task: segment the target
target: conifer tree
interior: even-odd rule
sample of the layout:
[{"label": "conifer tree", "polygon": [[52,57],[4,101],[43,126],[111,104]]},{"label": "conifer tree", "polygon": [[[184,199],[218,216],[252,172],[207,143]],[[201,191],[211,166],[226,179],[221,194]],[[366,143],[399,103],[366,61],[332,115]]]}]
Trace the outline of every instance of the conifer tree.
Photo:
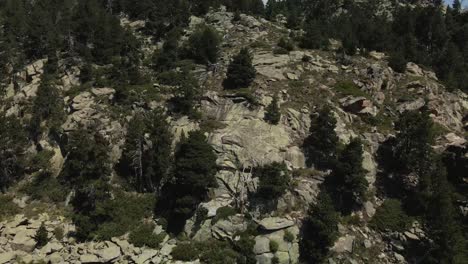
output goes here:
[{"label": "conifer tree", "polygon": [[281,118],[281,115],[278,103],[278,98],[276,94],[273,98],[272,102],[267,106],[264,119],[271,124],[276,125],[278,124]]},{"label": "conifer tree", "polygon": [[428,220],[430,224],[430,236],[433,242],[429,251],[429,255],[425,263],[465,263],[468,258],[468,243],[462,232],[460,224],[457,220],[457,213],[452,201],[452,192],[447,181],[445,168],[439,162],[437,165],[437,169],[435,177],[434,192],[428,216]]},{"label": "conifer tree", "polygon": [[320,110],[318,117],[314,118],[312,121],[310,129],[311,134],[305,139],[303,147],[306,154],[308,167],[314,165],[321,169],[330,168],[334,163],[337,157],[338,138],[335,131],[336,124],[336,120],[329,107],[325,107]]},{"label": "conifer tree", "polygon": [[256,75],[256,71],[252,63],[252,57],[249,52],[248,48],[242,48],[239,53],[235,56],[231,62],[228,67],[227,73],[227,77],[224,84],[226,88],[234,89],[237,88],[245,88],[249,86],[254,80]]},{"label": "conifer tree", "polygon": [[41,248],[45,246],[49,241],[48,232],[44,224],[45,223],[42,223],[36,233],[34,237],[34,239],[36,242],[36,248]]},{"label": "conifer tree", "polygon": [[348,144],[340,154],[338,161],[334,167],[332,174],[327,180],[327,184],[335,204],[335,208],[343,213],[348,214],[355,208],[361,206],[365,200],[365,195],[368,187],[368,183],[365,177],[365,171],[362,166],[363,160],[363,151],[361,142],[357,137]]},{"label": "conifer tree", "polygon": [[287,169],[284,163],[274,163],[264,166],[255,168],[253,173],[254,177],[258,177],[259,179],[258,195],[263,198],[268,199],[276,199],[285,193],[290,179]]},{"label": "conifer tree", "polygon": [[322,263],[328,255],[329,248],[332,246],[338,235],[338,227],[339,215],[335,210],[331,199],[329,195],[325,190],[321,190],[318,196],[316,204],[312,205],[309,209],[307,217],[303,224],[302,236],[299,244],[300,248],[300,258],[306,263]]},{"label": "conifer tree", "polygon": [[169,126],[161,110],[154,110],[154,112],[144,115],[141,113],[137,113],[130,122],[128,126],[128,131],[122,157],[120,164],[124,174],[132,185],[140,192],[152,192],[158,190],[161,184],[162,180],[166,179],[169,171],[171,159],[171,152],[172,136],[169,130]]},{"label": "conifer tree", "polygon": [[10,185],[20,178],[25,168],[24,164],[25,160],[24,153],[28,140],[24,129],[18,120],[14,117],[6,117],[0,114],[0,188],[0,192],[4,192]]},{"label": "conifer tree", "polygon": [[211,64],[217,62],[220,50],[220,38],[217,33],[215,29],[209,26],[203,25],[198,28],[190,37],[188,41],[189,43],[189,50],[190,56],[194,59],[199,63],[204,64]]}]

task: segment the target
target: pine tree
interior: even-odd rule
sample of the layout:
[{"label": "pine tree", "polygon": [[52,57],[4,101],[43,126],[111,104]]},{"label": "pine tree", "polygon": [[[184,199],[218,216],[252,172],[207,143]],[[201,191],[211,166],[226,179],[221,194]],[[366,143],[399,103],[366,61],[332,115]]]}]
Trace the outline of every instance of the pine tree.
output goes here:
[{"label": "pine tree", "polygon": [[189,137],[178,144],[175,155],[175,161],[172,179],[163,187],[162,194],[158,200],[156,211],[161,215],[165,217],[169,224],[168,229],[172,232],[179,233],[185,224],[185,220],[192,216],[200,202],[207,198],[209,188],[217,187],[217,182],[215,176],[217,171],[216,158],[213,148],[209,145],[205,136],[201,131],[194,131],[189,133]]},{"label": "pine tree", "polygon": [[272,102],[267,106],[264,119],[269,123],[275,125],[277,125],[279,122],[281,118],[281,115],[278,103],[278,98],[276,94],[273,98]]},{"label": "pine tree", "polygon": [[302,237],[299,244],[300,250],[300,258],[306,263],[322,263],[327,256],[329,249],[333,244],[337,237],[338,233],[338,227],[339,215],[335,210],[331,198],[325,190],[321,190],[318,196],[316,204],[312,205],[309,210],[306,218],[303,224]]},{"label": "pine tree", "polygon": [[310,130],[311,134],[305,139],[303,147],[306,154],[308,167],[314,165],[321,169],[326,168],[331,168],[337,157],[338,138],[335,131],[336,124],[336,120],[329,107],[325,107],[320,110],[318,117],[314,118],[311,124]]},{"label": "pine tree", "polygon": [[32,117],[30,127],[30,131],[34,140],[37,140],[42,131],[42,123],[46,121],[49,134],[57,139],[61,130],[61,126],[65,118],[64,105],[62,98],[56,84],[55,73],[56,69],[54,65],[53,59],[50,60],[44,65],[45,71],[38,89],[37,95],[34,100],[33,105]]},{"label": "pine tree", "polygon": [[86,186],[91,183],[101,179],[105,179],[110,175],[108,142],[98,133],[90,130],[80,129],[70,133],[67,144],[65,148],[67,159],[59,176],[64,184],[75,186]]},{"label": "pine tree", "polygon": [[249,52],[248,48],[242,48],[239,53],[235,56],[231,62],[228,67],[227,73],[227,77],[224,84],[225,87],[231,89],[240,88],[244,88],[248,87],[252,83],[255,78],[256,74],[256,70],[252,64],[252,57]]},{"label": "pine tree", "polygon": [[331,194],[335,204],[335,208],[343,213],[348,214],[354,209],[362,205],[366,198],[365,197],[368,185],[368,183],[365,177],[365,171],[362,167],[363,159],[362,154],[363,156],[362,142],[356,138],[350,142],[340,154],[331,176],[326,180],[328,189]]},{"label": "pine tree", "polygon": [[460,264],[465,263],[468,258],[468,243],[462,232],[460,224],[456,219],[456,211],[453,204],[452,197],[452,192],[447,181],[445,168],[439,162],[435,178],[434,191],[434,195],[431,203],[428,221],[430,224],[430,236],[434,243],[431,247],[428,258],[424,263],[455,263]]},{"label": "pine tree", "polygon": [[304,29],[305,33],[302,37],[300,42],[300,46],[303,48],[312,49],[318,49],[322,48],[326,45],[327,41],[322,31],[322,27],[318,21],[314,19],[308,19],[305,23]]},{"label": "pine tree", "polygon": [[20,178],[25,168],[24,164],[25,160],[24,154],[28,141],[27,136],[22,125],[20,123],[15,117],[6,117],[0,114],[0,187],[0,191],[3,192],[13,183]]},{"label": "pine tree", "polygon": [[34,237],[34,239],[36,242],[36,248],[41,248],[45,246],[49,241],[48,232],[44,224],[43,222],[37,231]]},{"label": "pine tree", "polygon": [[254,177],[259,177],[259,184],[257,192],[258,196],[268,200],[273,199],[277,199],[286,192],[289,182],[290,178],[286,167],[284,163],[274,163],[264,166],[255,168],[253,172]]},{"label": "pine tree", "polygon": [[199,63],[204,64],[211,64],[217,62],[220,50],[220,38],[217,33],[215,29],[209,26],[203,25],[198,28],[190,37],[188,41],[189,45],[188,49],[191,57]]}]

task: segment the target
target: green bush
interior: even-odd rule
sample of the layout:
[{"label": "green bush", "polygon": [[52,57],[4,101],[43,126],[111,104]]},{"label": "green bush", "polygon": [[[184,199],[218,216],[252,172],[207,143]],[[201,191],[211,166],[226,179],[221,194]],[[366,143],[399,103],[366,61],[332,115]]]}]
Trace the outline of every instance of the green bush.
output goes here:
[{"label": "green bush", "polygon": [[151,223],[146,223],[148,224],[143,224],[141,225],[130,233],[129,240],[130,243],[138,247],[142,247],[144,246],[152,248],[158,248],[160,244],[163,240],[166,235],[167,234],[163,233],[157,235],[153,233],[154,229],[155,229],[155,225]]},{"label": "green bush", "polygon": [[225,206],[217,209],[216,214],[216,215],[212,220],[212,224],[214,224],[220,220],[222,220],[226,219],[231,216],[235,215],[237,213],[236,209],[233,208],[229,206]]},{"label": "green bush", "polygon": [[60,241],[64,238],[64,231],[62,227],[58,227],[54,228],[54,229],[53,233],[56,239]]},{"label": "green bush", "polygon": [[390,67],[395,71],[401,73],[405,72],[406,68],[407,61],[401,52],[398,52],[391,54],[388,62]]},{"label": "green bush", "polygon": [[284,240],[290,243],[292,243],[295,239],[295,237],[290,231],[286,230],[284,234]]},{"label": "green bush", "polygon": [[173,259],[183,261],[193,261],[199,258],[200,252],[199,247],[194,243],[180,243],[175,247],[174,247],[171,253]]},{"label": "green bush", "polygon": [[377,209],[375,214],[370,223],[371,227],[372,227],[381,231],[388,231],[386,230],[401,232],[409,228],[412,222],[410,217],[403,211],[401,201],[394,199],[388,199]]},{"label": "green bush", "polygon": [[257,193],[259,197],[266,199],[276,199],[285,193],[289,184],[290,177],[286,168],[285,164],[279,163],[273,163],[266,166],[255,168],[254,173],[254,177],[259,177],[259,185]]},{"label": "green bush", "polygon": [[292,41],[284,37],[280,39],[277,45],[281,48],[287,51],[288,52],[294,50],[294,45]]},{"label": "green bush", "polygon": [[3,220],[8,217],[16,214],[19,212],[19,208],[18,207],[13,201],[13,197],[8,195],[4,195],[0,194],[0,220]]},{"label": "green bush", "polygon": [[29,195],[32,199],[45,201],[57,203],[65,201],[67,195],[68,189],[60,183],[57,179],[47,172],[40,172],[33,181],[25,185],[22,189],[22,191]]},{"label": "green bush", "polygon": [[145,218],[151,217],[154,206],[154,198],[151,194],[139,195],[133,195],[125,193],[121,191],[117,191],[114,195],[114,199],[110,200],[110,199],[98,204],[96,211],[98,211],[102,217],[109,220],[98,226],[96,233],[97,238],[103,240],[108,240],[113,237],[118,237],[138,227],[141,220]]},{"label": "green bush", "polygon": [[277,242],[273,240],[270,240],[269,243],[270,251],[274,253],[276,253],[278,250],[279,246]]},{"label": "green bush", "polygon": [[338,82],[335,86],[335,90],[340,93],[344,95],[359,96],[367,97],[368,96],[364,91],[360,90],[358,86],[354,83],[351,81],[340,81],[342,82]]},{"label": "green bush", "polygon": [[271,261],[272,264],[279,264],[280,262],[278,257],[276,256],[274,256]]}]

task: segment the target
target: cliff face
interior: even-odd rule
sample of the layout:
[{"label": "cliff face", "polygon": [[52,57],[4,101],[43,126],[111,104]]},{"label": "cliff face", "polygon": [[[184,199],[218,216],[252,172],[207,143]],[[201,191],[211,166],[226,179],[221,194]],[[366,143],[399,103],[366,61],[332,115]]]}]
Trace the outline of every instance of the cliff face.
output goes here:
[{"label": "cliff face", "polygon": [[[189,37],[197,24],[205,23],[214,27],[222,36],[221,60],[210,68],[199,65],[193,71],[204,91],[197,108],[203,114],[203,120],[195,121],[183,116],[169,116],[175,144],[183,134],[211,125],[206,134],[217,156],[218,171],[216,175],[219,187],[212,190],[209,200],[199,205],[207,210],[206,218],[201,221],[195,216],[186,222],[185,236],[196,241],[216,240],[235,240],[238,233],[248,229],[246,214],[258,224],[260,231],[255,238],[254,252],[258,263],[270,263],[275,256],[282,263],[298,263],[300,227],[309,204],[315,202],[318,186],[329,173],[307,168],[302,143],[309,133],[311,117],[324,105],[330,105],[337,120],[336,132],[341,142],[346,143],[357,137],[364,141],[363,162],[371,196],[362,210],[352,213],[356,222],[348,221],[339,225],[339,237],[331,251],[330,263],[347,260],[352,263],[406,263],[400,252],[413,242],[425,239],[425,232],[417,221],[403,233],[384,233],[368,228],[367,223],[384,197],[375,197],[378,166],[375,161],[378,146],[396,133],[393,125],[399,114],[408,110],[429,109],[431,118],[440,126],[436,148],[439,152],[450,146],[466,150],[466,132],[468,128],[468,96],[461,92],[447,92],[433,72],[409,62],[404,73],[396,73],[388,65],[385,54],[374,52],[344,58],[335,51],[339,43],[331,46],[329,51],[303,50],[298,48],[289,52],[276,52],[279,39],[290,33],[281,22],[271,22],[242,14],[239,21],[233,23],[234,14],[220,10],[201,17],[192,17],[190,26],[184,34]],[[159,249],[142,248],[129,244],[126,236],[102,242],[77,243],[65,235],[74,231],[74,226],[66,216],[67,205],[54,206],[25,196],[16,187],[10,190],[20,211],[15,217],[7,219],[0,224],[0,263],[13,263],[20,258],[26,262],[44,260],[53,263],[180,263],[172,260],[170,251],[180,240],[165,236]],[[66,134],[83,126],[96,128],[111,145],[111,159],[114,166],[121,157],[129,118],[138,110],[148,111],[159,106],[165,107],[172,94],[162,92],[158,98],[142,97],[134,102],[131,109],[119,109],[115,102],[116,87],[90,87],[79,91],[79,67],[60,61],[60,82],[58,86],[68,114],[61,126]],[[2,111],[8,116],[27,120],[43,73],[44,60],[38,60],[16,74],[17,78],[8,88],[3,100]],[[275,202],[260,205],[248,199],[248,194],[256,191],[259,180],[252,175],[253,167],[283,161],[293,176],[292,182],[286,193]],[[231,57],[243,46],[250,47],[257,76],[247,93],[224,90],[222,84]],[[44,135],[38,142],[43,148],[53,150],[51,161],[53,175],[59,175],[66,156],[60,145]],[[49,244],[41,249],[34,249],[35,242],[32,238],[43,221],[50,232],[60,226],[65,234],[62,238],[54,236]],[[270,125],[264,121],[265,109],[277,94],[282,114],[278,125]],[[241,204],[243,214],[235,214],[213,222],[219,208]],[[135,30],[141,22],[122,21]],[[156,83],[147,89],[170,90]],[[121,181],[115,172],[111,182],[118,186]],[[163,233],[163,226],[157,225],[154,233]],[[144,49],[153,50],[154,46],[148,44]],[[343,83],[349,84],[346,89],[341,88]],[[274,240],[278,248],[271,248]]]}]

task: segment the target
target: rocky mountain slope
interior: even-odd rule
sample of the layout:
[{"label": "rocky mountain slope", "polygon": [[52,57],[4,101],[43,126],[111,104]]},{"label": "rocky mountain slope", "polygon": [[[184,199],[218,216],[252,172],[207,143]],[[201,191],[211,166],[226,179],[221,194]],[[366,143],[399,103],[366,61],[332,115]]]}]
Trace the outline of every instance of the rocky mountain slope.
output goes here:
[{"label": "rocky mountain slope", "polygon": [[[468,95],[461,92],[448,92],[432,71],[408,62],[405,73],[398,73],[389,68],[385,53],[371,52],[367,55],[342,56],[336,50],[340,43],[335,42],[328,51],[294,49],[289,52],[276,53],[278,41],[290,33],[282,21],[272,22],[242,14],[239,21],[232,21],[235,14],[220,9],[201,17],[193,17],[185,34],[187,38],[201,22],[214,27],[222,36],[221,58],[218,63],[209,68],[198,64],[193,71],[203,88],[203,94],[197,107],[204,117],[200,120],[193,120],[185,116],[169,116],[175,146],[181,137],[190,131],[203,129],[216,154],[218,187],[212,190],[209,200],[198,206],[206,208],[206,218],[199,222],[196,215],[187,221],[184,229],[185,237],[195,241],[220,240],[236,240],[238,232],[249,229],[246,211],[259,226],[253,250],[258,263],[272,263],[272,258],[283,264],[299,262],[299,232],[309,204],[315,202],[319,187],[329,172],[307,168],[302,143],[309,133],[311,119],[323,105],[330,105],[337,120],[336,133],[343,144],[358,136],[364,143],[363,166],[369,186],[369,198],[362,209],[340,223],[339,237],[331,250],[330,263],[407,263],[401,251],[426,237],[425,231],[416,220],[405,232],[381,232],[369,227],[368,223],[385,198],[377,195],[376,187],[379,170],[376,160],[378,147],[395,133],[394,124],[400,114],[408,110],[428,109],[431,117],[439,127],[435,149],[440,152],[449,147],[463,149],[466,160],[466,138],[468,126]],[[184,263],[172,259],[171,250],[184,239],[166,235],[157,249],[136,246],[128,243],[128,236],[115,237],[108,241],[79,243],[67,234],[74,232],[74,226],[68,217],[67,200],[54,204],[36,200],[21,193],[20,187],[34,176],[29,175],[9,191],[16,206],[16,215],[5,218],[0,224],[0,263],[28,263],[42,260],[48,263]],[[164,105],[173,96],[167,86],[156,83],[147,89],[159,91],[161,96],[154,98],[144,92],[130,109],[122,109],[115,103],[116,87],[90,87],[83,90],[75,88],[80,85],[79,66],[60,60],[60,91],[68,114],[60,128],[67,134],[83,126],[96,128],[111,145],[110,158],[115,165],[121,157],[129,119],[138,110],[148,111]],[[44,58],[29,65],[17,73],[15,82],[9,85],[4,96],[1,111],[10,116],[20,119],[27,119],[44,71]],[[284,162],[293,176],[287,192],[275,203],[259,205],[251,204],[247,196],[258,188],[258,179],[253,177],[252,168],[274,162]],[[243,91],[224,90],[222,84],[231,58],[244,46],[250,47],[257,75],[250,89]],[[60,146],[44,137],[39,141],[41,148],[53,150],[50,162],[54,176],[59,175],[66,157]],[[275,95],[278,96],[282,115],[278,126],[264,122],[265,110]],[[43,222],[52,240],[41,249],[36,249],[34,235]],[[220,207],[240,205],[243,211],[213,222]],[[145,22],[122,19],[122,23],[131,28],[139,38],[138,28]],[[148,51],[147,57],[156,47],[147,42],[143,49]],[[113,172],[112,183],[118,186],[122,180]],[[164,226],[156,225],[155,234],[163,233]],[[63,236],[52,235],[59,226]],[[31,144],[30,153],[35,151]]]}]

